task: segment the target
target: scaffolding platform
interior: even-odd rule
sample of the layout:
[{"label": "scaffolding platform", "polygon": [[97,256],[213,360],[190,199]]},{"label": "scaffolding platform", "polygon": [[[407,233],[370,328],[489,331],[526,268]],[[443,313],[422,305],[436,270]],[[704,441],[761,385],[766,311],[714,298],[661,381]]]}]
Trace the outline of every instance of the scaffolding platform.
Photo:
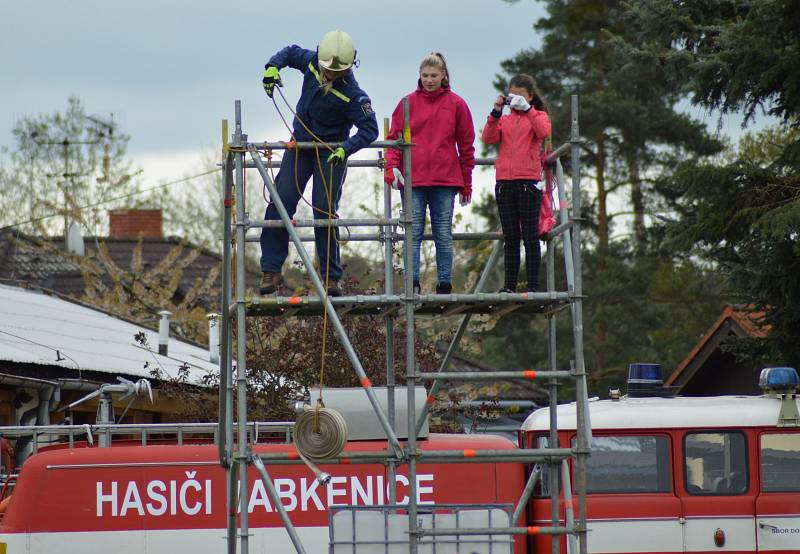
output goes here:
[{"label": "scaffolding platform", "polygon": [[[415,295],[415,314],[447,317],[466,314],[503,315],[514,312],[525,313],[554,313],[569,306],[569,295],[565,293],[545,292],[543,293],[488,293],[466,294],[433,294]],[[254,296],[247,304],[247,316],[323,316],[325,309],[325,302],[318,296],[270,296]],[[338,316],[351,315],[362,315],[383,316],[400,314],[405,306],[405,297],[398,295],[357,295],[353,296],[328,297]]]}]

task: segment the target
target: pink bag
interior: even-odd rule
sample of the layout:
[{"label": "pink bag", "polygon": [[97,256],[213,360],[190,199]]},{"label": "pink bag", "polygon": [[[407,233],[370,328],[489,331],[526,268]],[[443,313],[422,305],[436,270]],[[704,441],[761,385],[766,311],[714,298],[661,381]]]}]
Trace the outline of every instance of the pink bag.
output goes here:
[{"label": "pink bag", "polygon": [[545,180],[545,186],[542,195],[539,214],[538,227],[539,236],[543,238],[548,233],[552,230],[555,225],[555,208],[553,200],[553,192],[557,186],[555,177],[551,172],[545,162],[545,159],[550,152],[545,151],[542,155],[542,167],[544,168]]}]

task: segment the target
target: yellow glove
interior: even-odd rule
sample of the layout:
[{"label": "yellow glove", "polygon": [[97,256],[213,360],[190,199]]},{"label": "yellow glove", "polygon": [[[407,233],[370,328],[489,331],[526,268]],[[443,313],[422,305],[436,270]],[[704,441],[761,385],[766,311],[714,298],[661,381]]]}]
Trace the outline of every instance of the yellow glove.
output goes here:
[{"label": "yellow glove", "polygon": [[345,151],[342,147],[338,147],[327,159],[328,164],[337,165],[341,163],[345,160],[346,155]]},{"label": "yellow glove", "polygon": [[275,85],[282,86],[282,84],[278,68],[274,66],[269,66],[265,68],[264,75],[262,82],[263,87],[267,95],[272,98]]}]

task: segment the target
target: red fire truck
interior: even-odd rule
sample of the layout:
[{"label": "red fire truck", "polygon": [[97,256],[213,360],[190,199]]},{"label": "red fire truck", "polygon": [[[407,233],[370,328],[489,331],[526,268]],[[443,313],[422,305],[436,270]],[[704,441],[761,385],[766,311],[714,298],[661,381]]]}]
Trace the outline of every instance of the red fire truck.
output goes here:
[{"label": "red fire truck", "polygon": [[[26,460],[0,526],[0,538],[7,554],[136,553],[225,552],[226,480],[214,446],[114,446],[109,448],[79,447],[74,448],[46,447]],[[308,552],[327,552],[329,543],[329,509],[339,506],[368,506],[388,504],[387,468],[383,464],[320,466],[332,479],[322,486],[306,466],[274,466],[270,470],[278,494]],[[463,463],[459,464],[419,464],[417,475],[417,500],[420,506],[473,504],[514,506],[525,483],[522,464]],[[252,552],[294,552],[278,514],[255,470],[251,470],[248,507]],[[421,450],[509,450],[517,448],[508,438],[480,435],[430,435],[419,443]],[[386,441],[351,441],[345,449],[362,452],[387,449]],[[409,481],[401,466],[397,473],[396,504],[406,504]],[[295,452],[293,443],[256,445],[255,452]],[[509,537],[499,537],[493,540],[507,548],[494,552],[511,552]],[[521,541],[514,553],[525,552]],[[460,541],[469,545],[469,536]]]},{"label": "red fire truck", "polygon": [[[663,393],[655,390],[631,391],[626,397],[590,402],[592,434],[591,453],[587,466],[587,520],[589,552],[600,553],[714,553],[718,552],[790,554],[800,552],[800,420],[797,397],[798,375],[792,368],[773,368],[762,372],[761,385],[768,393],[760,397],[645,397],[640,394]],[[523,425],[524,446],[539,447],[549,441],[549,409],[533,412]],[[530,526],[550,521],[550,503],[546,477],[530,504]],[[574,404],[557,406],[560,444],[571,444],[575,437],[576,409]],[[549,552],[549,539],[535,538],[534,552]]]},{"label": "red fire truck", "polygon": [[[642,397],[629,388],[629,396],[589,402],[593,437],[587,470],[588,546],[592,553],[765,552],[784,554],[800,551],[800,419],[796,395],[797,373],[777,374],[766,396],[696,398]],[[0,553],[21,554],[225,552],[226,482],[213,445],[126,445],[118,441],[106,449],[79,444],[44,447],[25,462],[0,526]],[[334,549],[331,522],[339,509],[380,506],[388,502],[388,470],[383,464],[322,466],[333,478],[322,486],[305,466],[273,466],[269,469],[279,496],[308,552],[402,552],[402,545],[392,544],[382,516],[357,531],[373,535],[380,549]],[[417,494],[421,517],[434,518],[435,506],[470,505],[513,507],[530,473],[542,474],[522,520],[510,524],[533,527],[550,525],[549,469],[515,463],[433,463],[418,465]],[[251,470],[248,505],[252,552],[288,553],[294,551],[276,510],[255,471]],[[422,450],[511,450],[518,447],[509,440],[494,436],[430,434],[418,442]],[[549,408],[531,413],[520,431],[520,447],[539,448],[549,440]],[[491,552],[551,553],[549,536],[498,537],[506,543],[490,543]],[[572,404],[557,406],[560,446],[570,445],[575,437],[576,407]],[[474,547],[461,536],[462,543],[438,543],[436,552],[488,552],[486,545]],[[350,441],[345,449],[360,452],[387,449],[383,440]],[[396,477],[397,504],[407,503],[408,479],[401,465]],[[294,444],[256,444],[254,452],[294,452]],[[558,502],[562,520],[567,521],[566,502]],[[568,541],[562,541],[562,552],[567,552]],[[487,527],[485,520],[474,527]]]}]

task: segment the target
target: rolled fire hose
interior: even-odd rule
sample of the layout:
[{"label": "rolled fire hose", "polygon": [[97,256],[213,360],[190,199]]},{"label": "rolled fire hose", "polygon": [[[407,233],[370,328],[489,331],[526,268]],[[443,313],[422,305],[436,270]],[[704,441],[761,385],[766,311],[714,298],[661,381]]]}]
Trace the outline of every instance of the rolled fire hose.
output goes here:
[{"label": "rolled fire hose", "polygon": [[330,475],[321,471],[312,461],[333,458],[343,451],[347,441],[347,424],[342,415],[337,411],[326,407],[320,402],[316,408],[306,405],[296,418],[294,433],[296,446],[301,458],[314,473],[321,484],[326,484],[330,479]]}]

